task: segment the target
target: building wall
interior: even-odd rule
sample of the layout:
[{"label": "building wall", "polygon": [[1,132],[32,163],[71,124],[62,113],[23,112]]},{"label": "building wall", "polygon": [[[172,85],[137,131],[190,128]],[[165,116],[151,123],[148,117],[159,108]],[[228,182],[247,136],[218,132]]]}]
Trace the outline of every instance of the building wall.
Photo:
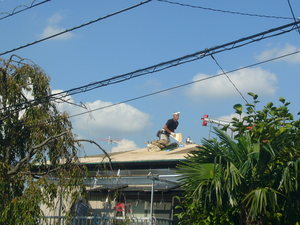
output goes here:
[{"label": "building wall", "polygon": [[[90,212],[92,215],[107,216],[117,216],[140,217],[150,217],[151,197],[151,192],[143,192],[139,191],[131,192],[118,192],[96,191],[91,191],[88,195],[87,200],[90,206]],[[154,192],[153,207],[153,213],[154,217],[171,219],[173,214],[173,210],[174,206],[173,201],[174,196],[178,195],[180,192],[161,192],[157,191]],[[116,210],[117,203],[123,203],[125,207],[121,213]]]}]

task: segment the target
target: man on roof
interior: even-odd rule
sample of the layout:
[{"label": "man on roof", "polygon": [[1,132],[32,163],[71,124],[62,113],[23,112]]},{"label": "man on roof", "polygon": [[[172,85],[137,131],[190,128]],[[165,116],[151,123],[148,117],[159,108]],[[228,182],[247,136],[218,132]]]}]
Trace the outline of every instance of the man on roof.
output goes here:
[{"label": "man on roof", "polygon": [[169,145],[170,145],[170,138],[168,137],[172,136],[175,137],[175,131],[179,124],[178,119],[179,121],[179,118],[180,112],[175,112],[172,114],[172,118],[167,121],[163,128],[157,132],[157,138],[158,136],[159,140],[154,141],[148,145],[148,150],[151,151],[161,150],[162,149]]},{"label": "man on roof", "polygon": [[174,136],[174,133],[179,124],[178,119],[179,121],[179,118],[180,112],[177,112],[173,113],[173,118],[168,120],[165,125],[164,124],[163,131],[164,129],[169,137],[171,135]]}]

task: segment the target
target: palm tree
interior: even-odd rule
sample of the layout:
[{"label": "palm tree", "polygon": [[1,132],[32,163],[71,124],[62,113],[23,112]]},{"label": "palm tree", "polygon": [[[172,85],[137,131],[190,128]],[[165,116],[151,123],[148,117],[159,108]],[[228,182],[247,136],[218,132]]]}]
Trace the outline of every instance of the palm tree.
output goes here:
[{"label": "palm tree", "polygon": [[[186,162],[179,166],[179,173],[183,174],[182,185],[186,192],[186,199],[191,199],[190,204],[199,205],[197,213],[204,214],[208,212],[216,217],[222,215],[226,215],[235,224],[294,224],[300,220],[300,194],[298,186],[300,174],[298,169],[300,165],[299,148],[292,148],[291,144],[285,149],[284,144],[285,138],[290,138],[285,131],[272,140],[266,141],[262,141],[250,132],[240,133],[236,139],[232,139],[222,130],[215,128],[215,133],[217,137],[211,140],[205,139],[202,142],[203,145],[196,151],[189,155]],[[299,132],[294,132],[298,138]],[[282,140],[279,146],[278,140]],[[195,224],[204,224],[200,222]]]}]

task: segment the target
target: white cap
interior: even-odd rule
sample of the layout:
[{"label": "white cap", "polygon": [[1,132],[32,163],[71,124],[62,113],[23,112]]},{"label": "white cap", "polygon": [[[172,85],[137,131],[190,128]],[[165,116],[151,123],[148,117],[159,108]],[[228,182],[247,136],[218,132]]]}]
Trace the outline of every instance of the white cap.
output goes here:
[{"label": "white cap", "polygon": [[174,112],[173,115],[179,115],[181,113],[179,112]]}]

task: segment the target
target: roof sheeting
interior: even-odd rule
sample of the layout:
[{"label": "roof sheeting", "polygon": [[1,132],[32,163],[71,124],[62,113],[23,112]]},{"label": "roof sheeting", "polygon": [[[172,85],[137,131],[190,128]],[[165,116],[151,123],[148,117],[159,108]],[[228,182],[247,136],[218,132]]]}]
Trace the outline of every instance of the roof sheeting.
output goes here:
[{"label": "roof sheeting", "polygon": [[[127,162],[127,163],[131,162],[164,161],[180,160],[184,160],[188,153],[194,150],[196,150],[198,145],[194,144],[189,144],[182,147],[168,151],[164,151],[150,152],[146,148],[129,151],[124,152],[110,153],[109,153],[111,160],[112,163]],[[85,163],[89,164],[90,163],[109,162],[108,158],[103,154],[104,155],[97,155],[93,156],[83,157],[79,159],[81,163]]]}]

